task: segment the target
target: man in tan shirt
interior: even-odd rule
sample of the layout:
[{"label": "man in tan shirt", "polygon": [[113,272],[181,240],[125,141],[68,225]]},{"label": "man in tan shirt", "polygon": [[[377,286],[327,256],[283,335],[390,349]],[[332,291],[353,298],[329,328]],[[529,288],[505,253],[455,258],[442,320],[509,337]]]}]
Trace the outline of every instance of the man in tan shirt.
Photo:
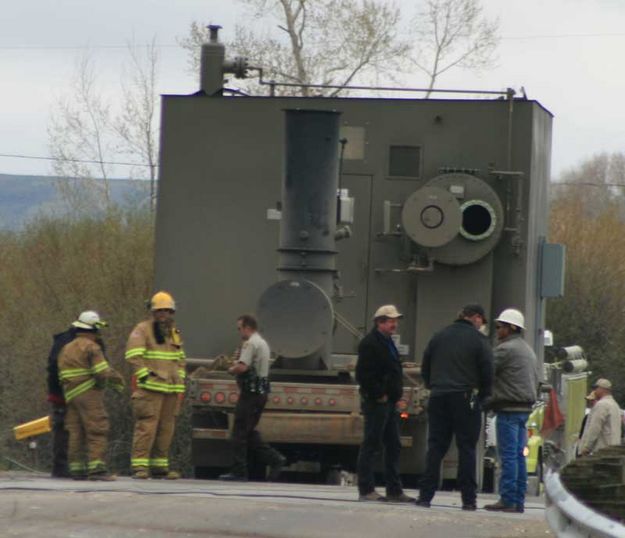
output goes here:
[{"label": "man in tan shirt", "polygon": [[608,379],[600,378],[593,386],[595,396],[597,400],[589,415],[585,429],[580,444],[580,452],[582,456],[586,456],[605,447],[613,445],[619,445],[621,442],[622,413],[618,405],[612,395],[612,384]]}]

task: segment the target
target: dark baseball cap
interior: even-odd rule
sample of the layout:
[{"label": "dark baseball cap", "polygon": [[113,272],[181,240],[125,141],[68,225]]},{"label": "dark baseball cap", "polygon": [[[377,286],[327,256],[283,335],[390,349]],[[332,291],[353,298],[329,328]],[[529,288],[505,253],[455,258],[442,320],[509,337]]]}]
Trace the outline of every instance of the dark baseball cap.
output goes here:
[{"label": "dark baseball cap", "polygon": [[478,315],[481,316],[485,324],[488,321],[486,315],[484,308],[479,304],[466,304],[462,309],[460,314],[464,317],[470,317],[474,315]]}]

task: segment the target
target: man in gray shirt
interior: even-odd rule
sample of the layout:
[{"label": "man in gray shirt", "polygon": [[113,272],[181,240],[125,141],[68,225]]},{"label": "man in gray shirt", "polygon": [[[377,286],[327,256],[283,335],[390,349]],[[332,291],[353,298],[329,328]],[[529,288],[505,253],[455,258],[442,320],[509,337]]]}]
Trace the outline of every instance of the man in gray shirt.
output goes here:
[{"label": "man in gray shirt", "polygon": [[245,314],[237,319],[237,327],[243,341],[240,356],[228,372],[236,377],[240,392],[236,407],[232,436],[234,464],[230,472],[219,477],[221,480],[246,481],[248,477],[247,461],[248,451],[256,453],[258,461],[270,466],[269,479],[276,480],[287,459],[264,442],[256,429],[267,401],[270,385],[268,377],[270,352],[268,344],[257,331],[257,321],[253,316]]},{"label": "man in gray shirt", "polygon": [[581,441],[579,450],[582,456],[586,456],[603,448],[608,446],[621,444],[622,414],[620,409],[612,395],[612,383],[607,379],[602,378],[597,380],[593,387],[597,401],[590,412],[584,432]]},{"label": "man in gray shirt", "polygon": [[524,315],[517,309],[510,308],[503,311],[495,321],[498,343],[494,350],[495,375],[492,394],[488,407],[496,413],[497,449],[501,463],[501,476],[499,484],[500,499],[495,503],[486,505],[485,510],[523,513],[527,486],[527,472],[525,456],[523,452],[527,442],[526,423],[537,397],[537,389],[539,380],[538,363],[535,353],[523,338],[522,334],[525,328]]}]

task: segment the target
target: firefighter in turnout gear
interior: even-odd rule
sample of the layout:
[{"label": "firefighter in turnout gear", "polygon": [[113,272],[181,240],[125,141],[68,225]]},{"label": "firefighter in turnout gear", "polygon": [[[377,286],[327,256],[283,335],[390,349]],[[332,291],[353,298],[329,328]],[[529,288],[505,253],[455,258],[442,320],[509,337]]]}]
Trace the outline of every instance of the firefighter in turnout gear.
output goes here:
[{"label": "firefighter in turnout gear", "polygon": [[110,367],[104,355],[99,336],[99,329],[106,325],[95,311],[85,311],[72,325],[76,330],[74,340],[64,346],[58,358],[58,376],[62,385],[67,409],[65,419],[65,427],[69,433],[68,454],[70,475],[75,479],[106,480],[115,480],[114,476],[108,474],[105,460],[109,422],[103,399],[103,390],[107,385],[119,391],[123,389],[123,377]]},{"label": "firefighter in turnout gear", "polygon": [[132,330],[128,340],[125,357],[133,369],[133,385],[132,404],[135,423],[131,459],[133,478],[143,479],[148,477],[174,479],[179,478],[179,474],[169,469],[169,449],[174,433],[175,421],[185,389],[185,356],[179,330],[175,327],[174,318],[176,306],[173,298],[168,292],[160,291],[153,296],[150,302],[151,318],[140,323]]}]

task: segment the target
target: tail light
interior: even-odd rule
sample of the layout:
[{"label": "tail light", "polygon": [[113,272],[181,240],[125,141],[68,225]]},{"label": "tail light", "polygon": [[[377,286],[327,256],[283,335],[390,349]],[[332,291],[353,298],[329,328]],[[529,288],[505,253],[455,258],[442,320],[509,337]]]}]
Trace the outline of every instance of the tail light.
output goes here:
[{"label": "tail light", "polygon": [[200,400],[205,403],[209,403],[211,401],[212,397],[211,393],[206,391],[205,391],[200,394]]},{"label": "tail light", "polygon": [[286,400],[288,404],[293,404],[294,402],[294,398],[290,396]]},{"label": "tail light", "polygon": [[320,398],[316,398],[314,401],[315,405],[321,405],[322,403],[322,399]]},{"label": "tail light", "polygon": [[303,405],[307,405],[308,403],[308,398],[306,397],[302,397],[300,401],[301,404]]},{"label": "tail light", "polygon": [[222,404],[226,401],[226,397],[224,393],[222,392],[218,392],[215,396],[215,402],[218,404]]},{"label": "tail light", "polygon": [[332,399],[329,399],[328,404],[331,406],[335,406],[336,404],[336,400],[334,398],[330,398]]},{"label": "tail light", "polygon": [[228,399],[229,403],[234,404],[235,404],[238,402],[239,396],[237,392],[233,392],[229,394]]},{"label": "tail light", "polygon": [[279,396],[275,396],[272,398],[272,402],[275,404],[280,404],[281,402],[281,398]]},{"label": "tail light", "polygon": [[406,412],[401,412],[400,414],[400,418],[405,420],[409,418],[409,414]]}]

